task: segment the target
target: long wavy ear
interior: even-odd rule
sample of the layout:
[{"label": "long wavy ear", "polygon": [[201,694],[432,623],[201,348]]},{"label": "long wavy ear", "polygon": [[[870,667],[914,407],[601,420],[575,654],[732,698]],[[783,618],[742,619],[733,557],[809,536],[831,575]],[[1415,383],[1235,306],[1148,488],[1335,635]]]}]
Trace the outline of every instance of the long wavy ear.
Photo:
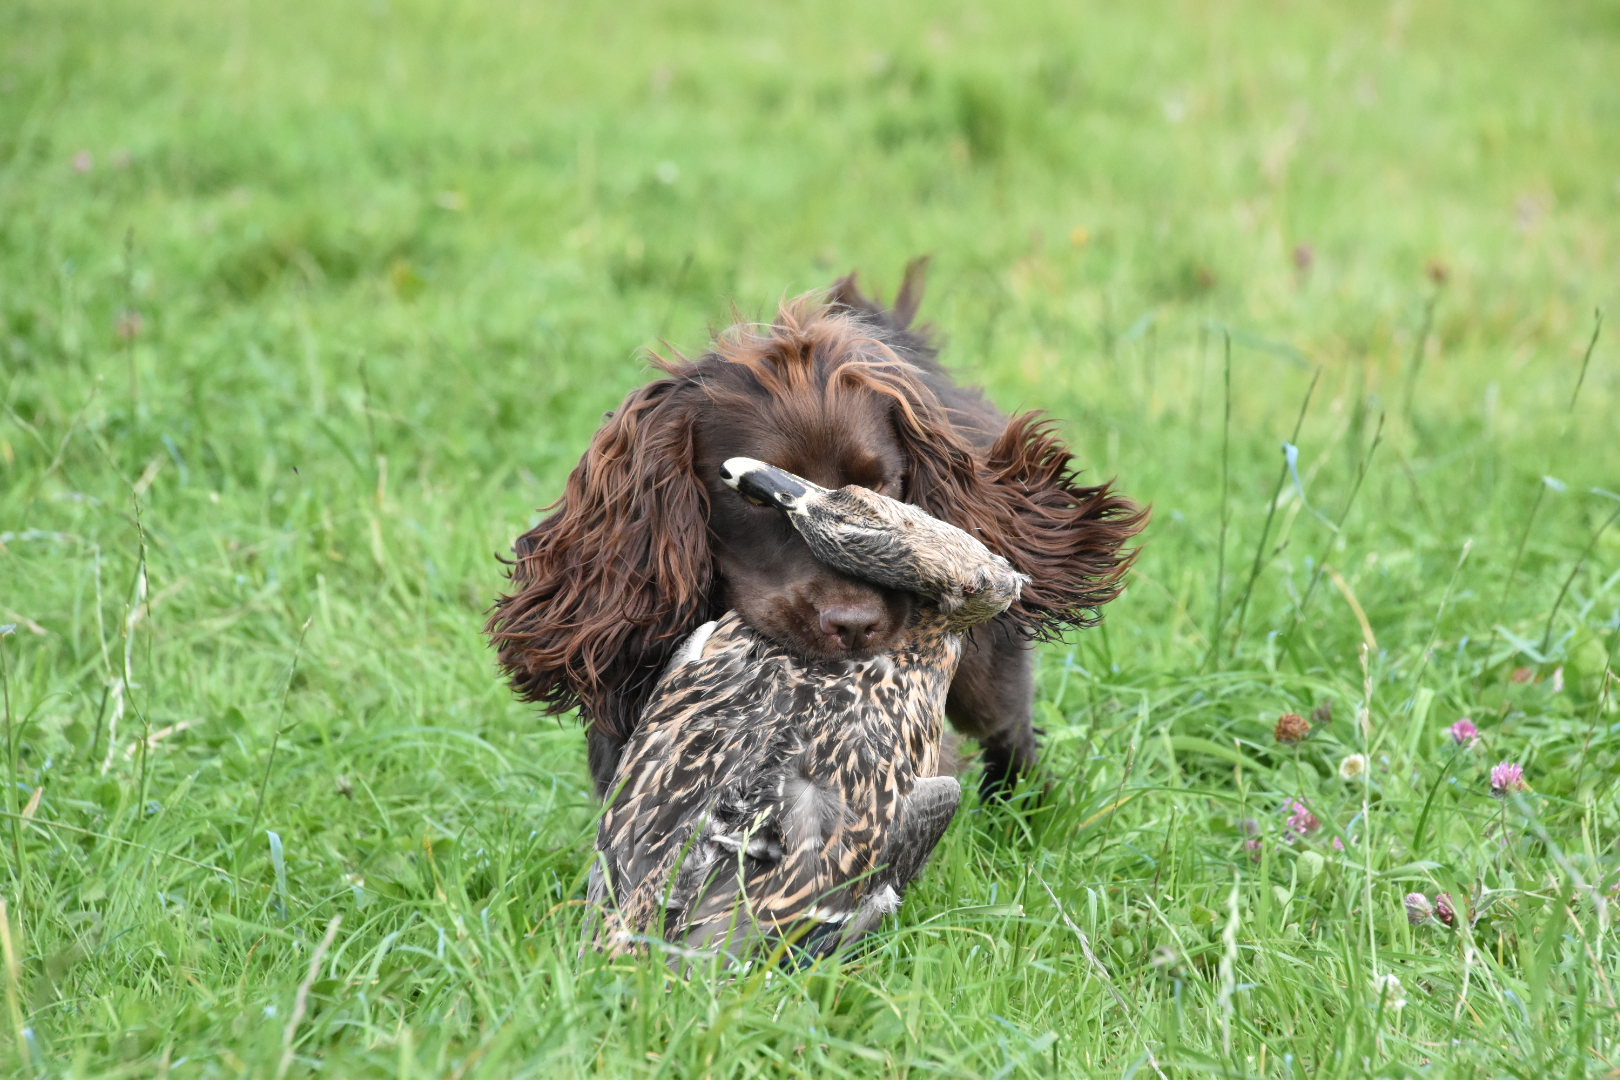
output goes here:
[{"label": "long wavy ear", "polygon": [[1124,545],[1144,527],[1149,513],[1114,492],[1109,484],[1085,485],[1076,477],[1069,449],[1052,433],[1053,422],[1031,412],[1014,418],[990,448],[977,452],[902,409],[897,412],[897,427],[911,460],[910,499],[937,516],[969,531],[1031,579],[1009,614],[1027,635],[1038,638],[1055,637],[1068,629],[1096,624],[1103,606],[1121,592],[1124,577],[1136,555]]},{"label": "long wavy ear", "polygon": [[514,591],[497,599],[486,628],[516,692],[554,714],[578,707],[591,727],[592,772],[613,768],[613,760],[597,761],[605,746],[613,752],[630,734],[654,682],[681,635],[705,616],[713,574],[707,531],[707,492],[695,476],[693,437],[695,409],[688,382],[665,377],[631,394],[596,433],[588,450],[568,478],[563,496],[546,511],[547,517],[517,540],[510,578]]}]

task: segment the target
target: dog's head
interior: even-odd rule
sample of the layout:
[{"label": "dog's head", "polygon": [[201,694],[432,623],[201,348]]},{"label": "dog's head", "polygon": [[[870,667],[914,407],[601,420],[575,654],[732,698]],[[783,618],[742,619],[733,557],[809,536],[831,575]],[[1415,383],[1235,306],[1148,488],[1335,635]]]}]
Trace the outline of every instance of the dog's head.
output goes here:
[{"label": "dog's head", "polygon": [[518,692],[556,712],[582,704],[591,722],[616,739],[626,738],[673,648],[694,624],[735,608],[755,630],[810,658],[860,657],[887,650],[912,617],[911,596],[855,579],[821,564],[780,514],[751,504],[723,482],[720,465],[730,457],[759,458],[832,489],[855,483],[911,503],[973,534],[1032,580],[1006,617],[1030,636],[1095,621],[1099,607],[1117,594],[1130,557],[1123,546],[1141,525],[1141,512],[1103,486],[1080,486],[1049,424],[1029,415],[1005,422],[973,394],[947,404],[939,389],[949,387],[925,338],[908,328],[916,297],[912,279],[891,310],[867,301],[846,278],[827,299],[793,301],[769,325],[736,325],[698,360],[659,361],[665,376],[632,394],[606,421],[544,520],[517,540],[512,593],[498,601],[488,628]]}]

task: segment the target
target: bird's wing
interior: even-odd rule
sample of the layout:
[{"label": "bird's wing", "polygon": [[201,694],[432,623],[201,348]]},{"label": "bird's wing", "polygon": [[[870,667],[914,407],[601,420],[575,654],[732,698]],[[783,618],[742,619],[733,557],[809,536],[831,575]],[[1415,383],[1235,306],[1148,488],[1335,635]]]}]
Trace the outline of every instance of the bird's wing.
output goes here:
[{"label": "bird's wing", "polygon": [[883,863],[857,909],[842,923],[827,924],[820,935],[813,935],[806,944],[816,955],[823,955],[855,943],[876,927],[884,916],[898,910],[906,889],[918,876],[952,820],[960,804],[961,788],[955,777],[938,776],[918,780],[910,795],[901,800],[898,814],[883,855]]},{"label": "bird's wing", "polygon": [[[882,872],[881,858],[891,835],[903,788],[910,785],[909,764],[892,739],[893,726],[871,697],[809,712],[811,722],[802,751],[779,762],[772,818],[761,825],[776,843],[767,858],[738,859],[736,872],[718,873],[687,916],[691,932],[687,942],[726,939],[732,952],[741,951],[736,943],[761,936],[788,941],[800,955],[820,955],[844,939],[843,928],[856,917]],[[838,693],[822,685],[821,693]],[[802,685],[790,689],[804,694]]]},{"label": "bird's wing", "polygon": [[741,622],[723,620],[702,644],[701,654],[669,672],[620,759],[620,784],[599,826],[598,847],[607,880],[601,894],[615,899],[623,923],[644,933],[662,933],[666,925],[678,925],[720,863],[735,855],[750,809],[738,793],[746,793],[769,759],[772,738],[780,729],[759,721],[768,703],[790,674]]},{"label": "bird's wing", "polygon": [[961,786],[953,776],[934,776],[917,780],[909,795],[905,797],[883,858],[886,867],[880,877],[881,883],[901,894],[917,878],[957,812],[961,799]]}]

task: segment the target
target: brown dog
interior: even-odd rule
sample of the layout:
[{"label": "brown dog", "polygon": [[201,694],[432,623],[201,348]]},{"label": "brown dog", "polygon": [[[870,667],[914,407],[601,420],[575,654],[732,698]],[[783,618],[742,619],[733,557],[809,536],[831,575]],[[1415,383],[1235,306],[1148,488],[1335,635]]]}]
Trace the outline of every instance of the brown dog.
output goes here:
[{"label": "brown dog", "polygon": [[720,463],[737,456],[770,462],[831,489],[855,483],[911,503],[973,534],[1032,580],[1009,612],[972,633],[946,703],[950,722],[983,745],[986,792],[1006,790],[1036,762],[1031,638],[1096,622],[1135,555],[1124,548],[1145,522],[1145,513],[1105,485],[1081,485],[1050,422],[1030,413],[1010,419],[944,372],[927,332],[911,326],[920,297],[923,264],[912,263],[892,309],[873,302],[847,276],[823,299],[788,303],[770,326],[738,325],[697,360],[658,361],[665,376],[632,393],[601,427],[544,520],[516,540],[511,592],[496,603],[487,628],[517,692],[555,714],[577,707],[587,724],[590,770],[602,796],[654,683],[683,637],[697,625],[733,608],[759,633],[809,658],[863,657],[885,650],[913,616],[911,596],[848,577],[820,563],[780,515],[730,496],[720,481]]}]

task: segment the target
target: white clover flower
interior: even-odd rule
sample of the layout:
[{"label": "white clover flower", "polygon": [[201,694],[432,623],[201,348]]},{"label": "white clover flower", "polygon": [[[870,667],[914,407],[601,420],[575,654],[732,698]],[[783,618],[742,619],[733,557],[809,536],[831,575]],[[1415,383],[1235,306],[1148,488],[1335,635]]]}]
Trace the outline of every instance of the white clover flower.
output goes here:
[{"label": "white clover flower", "polygon": [[1350,754],[1341,761],[1338,768],[1339,774],[1344,780],[1351,780],[1361,777],[1368,771],[1368,760],[1364,754]]},{"label": "white clover flower", "polygon": [[1424,894],[1415,892],[1406,895],[1404,899],[1404,905],[1410,925],[1417,926],[1422,925],[1428,922],[1434,917],[1435,907]]},{"label": "white clover flower", "polygon": [[1387,1012],[1398,1012],[1405,1007],[1406,1000],[1401,982],[1394,974],[1376,975],[1372,981],[1372,991]]}]

